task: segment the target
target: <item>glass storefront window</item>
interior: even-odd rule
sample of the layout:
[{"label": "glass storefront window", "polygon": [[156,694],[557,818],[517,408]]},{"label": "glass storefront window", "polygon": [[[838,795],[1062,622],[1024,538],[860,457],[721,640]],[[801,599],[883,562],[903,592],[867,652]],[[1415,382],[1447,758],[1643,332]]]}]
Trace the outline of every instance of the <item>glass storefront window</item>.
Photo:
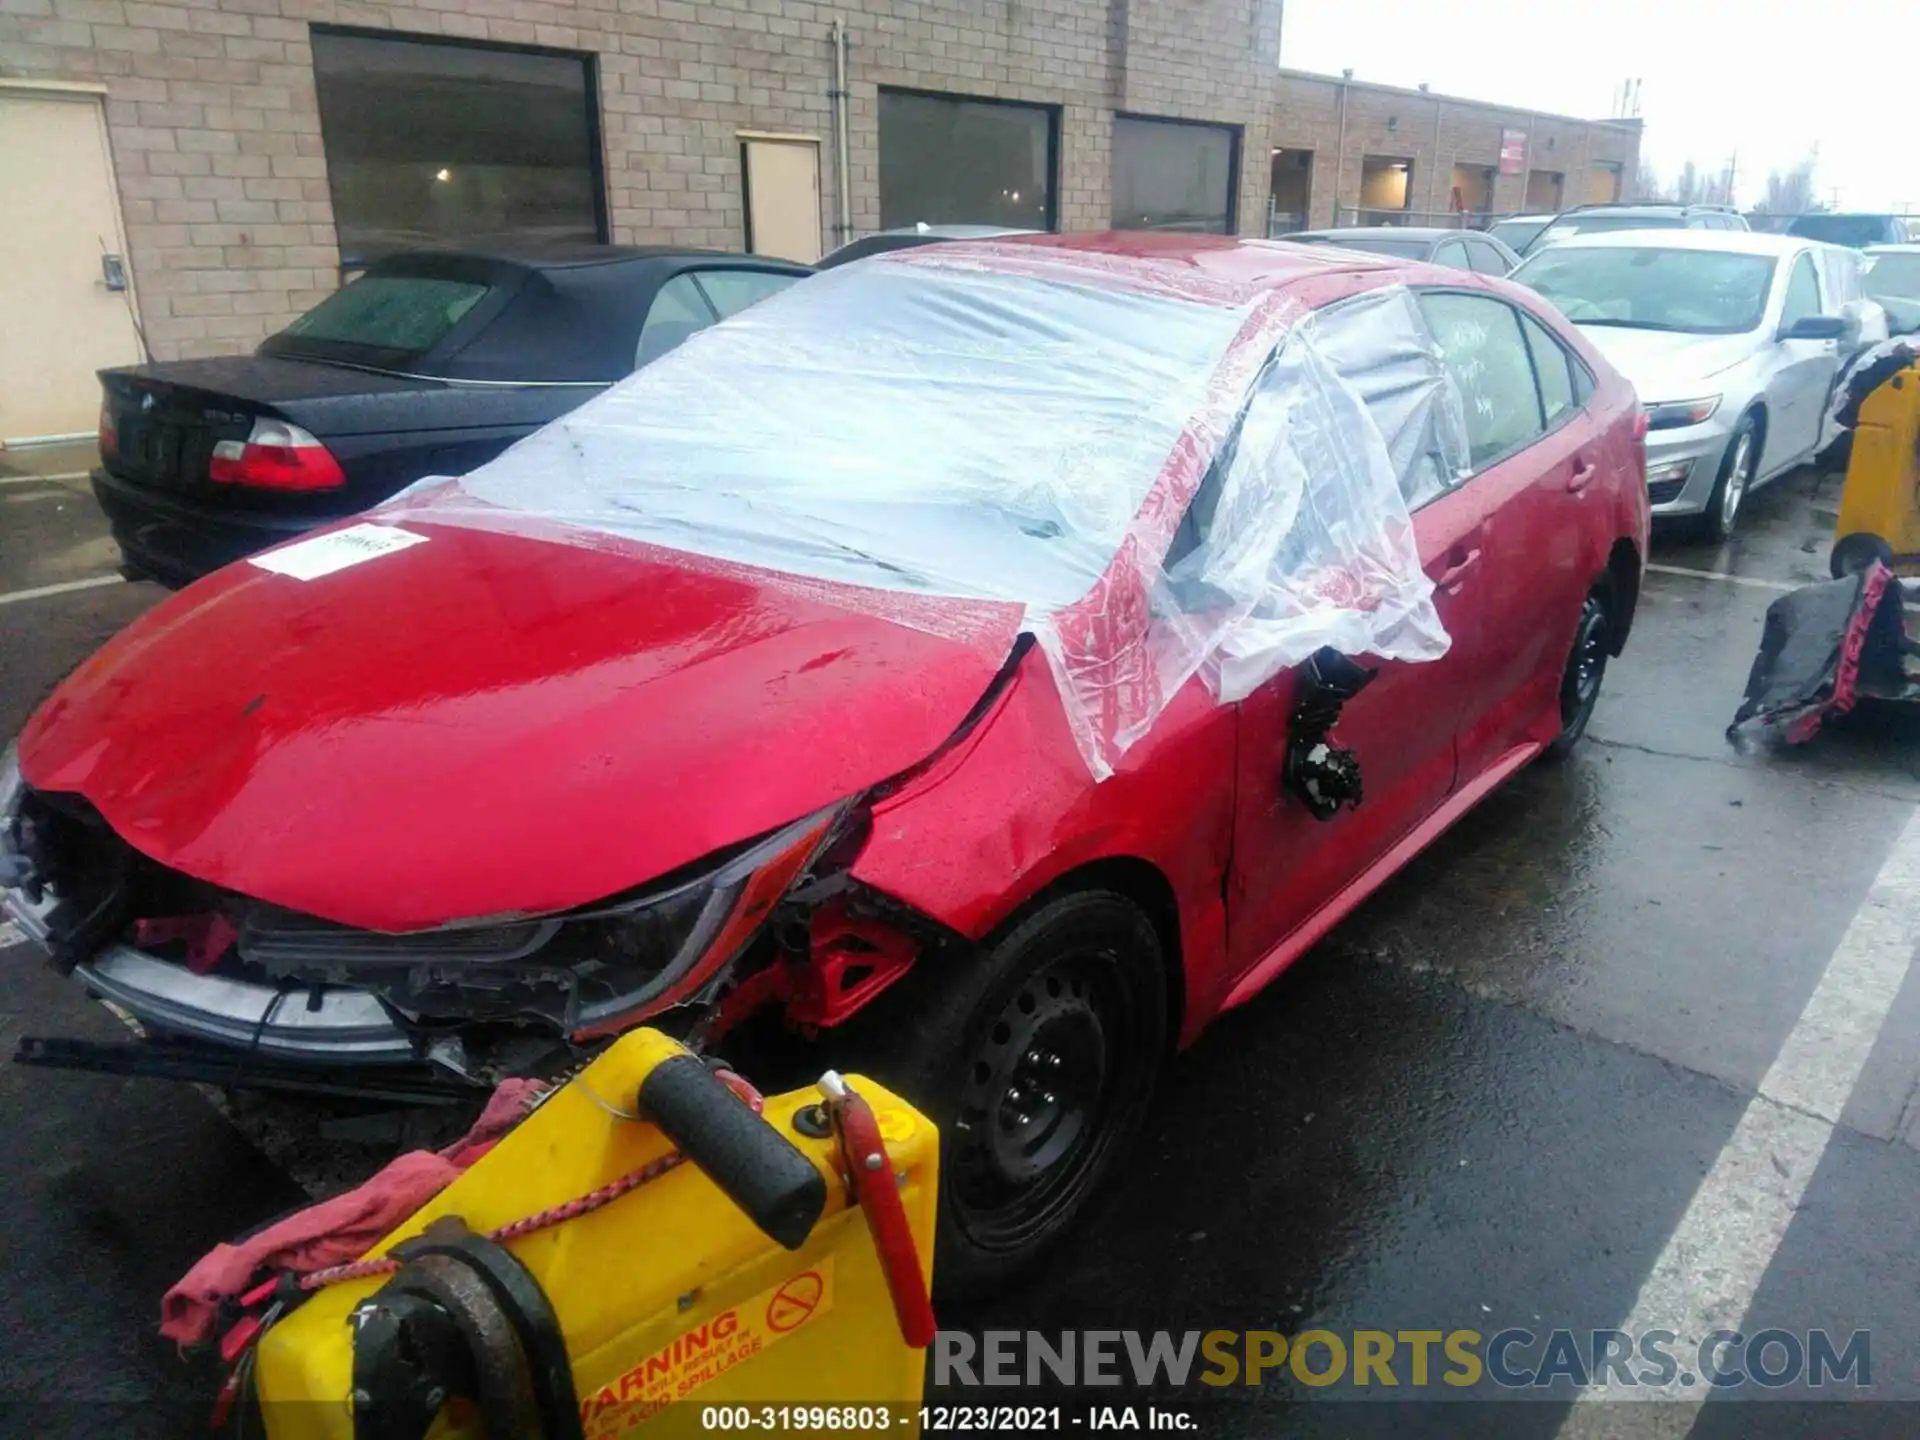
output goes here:
[{"label": "glass storefront window", "polygon": [[1113,148],[1113,228],[1232,234],[1235,227],[1234,195],[1239,132],[1226,126],[1119,116],[1115,120]]},{"label": "glass storefront window", "polygon": [[879,99],[881,228],[894,229],[919,224],[973,224],[1037,230],[1052,230],[1055,216],[1054,183],[1059,113],[1049,107],[881,89]]},{"label": "glass storefront window", "polygon": [[584,56],[316,29],[311,37],[322,130],[343,267],[401,249],[506,242],[594,242],[605,238],[604,201],[598,162],[597,103],[590,61]]}]

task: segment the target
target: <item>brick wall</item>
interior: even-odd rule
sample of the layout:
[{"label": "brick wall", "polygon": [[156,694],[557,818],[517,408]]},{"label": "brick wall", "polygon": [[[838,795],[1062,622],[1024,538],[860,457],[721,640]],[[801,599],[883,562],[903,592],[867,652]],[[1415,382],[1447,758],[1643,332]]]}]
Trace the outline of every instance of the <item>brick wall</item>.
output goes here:
[{"label": "brick wall", "polygon": [[[1102,228],[1111,221],[1112,114],[1121,111],[1241,126],[1240,229],[1264,232],[1272,145],[1315,149],[1314,220],[1330,219],[1338,85],[1276,72],[1282,0],[851,0],[830,6],[807,0],[260,0],[0,0],[0,77],[103,82],[133,279],[152,348],[163,358],[244,350],[315,303],[336,284],[338,256],[312,67],[311,23],[586,51],[597,59],[609,217],[614,239],[739,248],[744,236],[738,131],[771,131],[819,138],[822,236],[836,241],[839,178],[832,144],[830,20],[841,15],[849,28],[851,188],[856,231],[878,226],[878,89],[896,86],[1061,106],[1059,217],[1063,229]],[[1354,89],[1342,197],[1357,193],[1360,158],[1391,113],[1431,145],[1432,99]],[[1635,138],[1578,122],[1543,121],[1534,127],[1558,162],[1568,154],[1631,159]],[[1496,155],[1502,112],[1486,111],[1456,131],[1450,104],[1441,146]]]},{"label": "brick wall", "polygon": [[[1309,226],[1334,225],[1336,204],[1356,203],[1363,159],[1372,154],[1413,160],[1412,210],[1446,210],[1454,164],[1496,168],[1492,207],[1495,214],[1523,210],[1527,169],[1564,173],[1566,205],[1585,201],[1587,177],[1594,166],[1605,161],[1622,166],[1624,186],[1630,183],[1640,144],[1637,122],[1590,121],[1536,114],[1410,90],[1356,83],[1347,88],[1344,163],[1335,165],[1341,137],[1341,81],[1330,77],[1283,71],[1278,82],[1272,124],[1272,145],[1314,151]],[[1520,175],[1497,174],[1503,132],[1511,128],[1529,134],[1529,157]]]}]

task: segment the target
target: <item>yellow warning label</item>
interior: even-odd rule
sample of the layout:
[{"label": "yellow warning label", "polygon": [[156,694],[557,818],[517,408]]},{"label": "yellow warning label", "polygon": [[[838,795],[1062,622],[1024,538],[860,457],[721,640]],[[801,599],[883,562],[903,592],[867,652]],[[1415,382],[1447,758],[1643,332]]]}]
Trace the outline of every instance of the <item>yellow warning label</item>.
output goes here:
[{"label": "yellow warning label", "polygon": [[756,1355],[831,1309],[833,1297],[833,1261],[829,1256],[736,1306],[689,1329],[590,1396],[582,1397],[582,1426],[589,1440],[619,1435]]}]

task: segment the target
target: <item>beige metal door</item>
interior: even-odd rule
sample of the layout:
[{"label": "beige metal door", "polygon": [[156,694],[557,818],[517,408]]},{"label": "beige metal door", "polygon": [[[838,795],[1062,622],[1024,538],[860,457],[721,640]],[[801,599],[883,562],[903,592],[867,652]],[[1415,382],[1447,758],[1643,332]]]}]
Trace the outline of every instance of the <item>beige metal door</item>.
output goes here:
[{"label": "beige metal door", "polygon": [[0,442],[93,433],[101,401],[96,369],[140,360],[128,294],[109,289],[103,278],[103,255],[125,256],[100,96],[95,93],[9,87],[0,82],[0,276]]},{"label": "beige metal door", "polygon": [[742,137],[742,150],[746,202],[747,248],[752,252],[810,264],[822,258],[818,141],[802,137]]}]

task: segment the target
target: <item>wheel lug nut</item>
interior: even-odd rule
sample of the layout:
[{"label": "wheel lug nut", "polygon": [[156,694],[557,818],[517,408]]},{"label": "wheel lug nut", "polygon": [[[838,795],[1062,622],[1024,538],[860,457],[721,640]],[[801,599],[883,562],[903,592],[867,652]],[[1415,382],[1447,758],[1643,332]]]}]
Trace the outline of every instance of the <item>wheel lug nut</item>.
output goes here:
[{"label": "wheel lug nut", "polygon": [[1052,1105],[1055,1103],[1055,1096],[1050,1092],[1042,1092],[1040,1098],[1043,1104]]}]

